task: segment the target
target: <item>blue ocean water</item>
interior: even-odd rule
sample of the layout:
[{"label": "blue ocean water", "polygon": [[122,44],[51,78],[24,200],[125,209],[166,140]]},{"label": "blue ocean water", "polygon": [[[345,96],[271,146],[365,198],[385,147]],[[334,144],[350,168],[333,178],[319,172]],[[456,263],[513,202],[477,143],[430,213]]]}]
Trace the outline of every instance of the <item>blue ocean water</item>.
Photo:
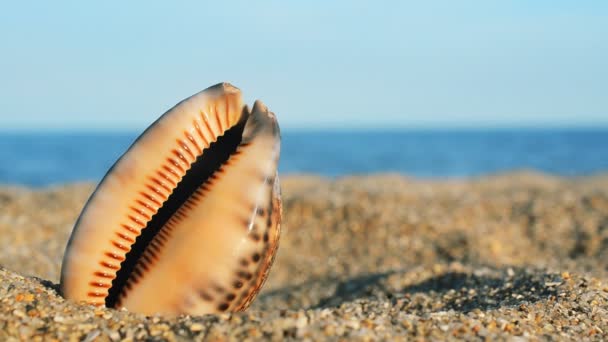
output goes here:
[{"label": "blue ocean water", "polygon": [[[511,130],[471,131],[433,131],[313,132],[283,131],[280,171],[284,174],[303,173],[313,173],[332,177],[344,175],[383,172],[398,172],[412,176],[432,178],[467,177],[519,169],[533,169],[559,175],[572,176],[592,174],[608,170],[608,129],[588,130]],[[114,162],[130,145],[138,133],[83,133],[0,133],[0,182],[33,186],[42,186],[77,181],[99,181]]]}]

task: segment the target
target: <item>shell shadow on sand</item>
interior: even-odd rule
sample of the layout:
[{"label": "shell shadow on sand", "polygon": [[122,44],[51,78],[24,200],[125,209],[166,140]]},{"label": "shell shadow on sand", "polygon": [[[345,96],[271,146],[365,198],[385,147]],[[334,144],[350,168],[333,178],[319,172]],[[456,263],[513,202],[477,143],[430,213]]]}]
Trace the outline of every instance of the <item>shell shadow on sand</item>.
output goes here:
[{"label": "shell shadow on sand", "polygon": [[407,271],[394,271],[351,277],[341,281],[335,278],[327,278],[308,281],[298,285],[264,292],[258,300],[262,308],[269,309],[278,302],[286,302],[301,293],[330,292],[329,296],[321,296],[307,309],[322,309],[339,307],[346,303],[366,301],[387,301],[395,305],[399,302],[402,310],[410,312],[421,311],[424,300],[420,301],[422,297],[434,296],[442,299],[441,304],[432,308],[431,312],[452,310],[466,313],[475,310],[490,310],[502,307],[516,307],[524,303],[529,304],[548,299],[557,294],[556,286],[564,281],[559,274],[546,273],[541,270],[511,269],[490,269],[482,267],[483,272],[449,271],[401,288],[395,288],[390,284],[397,279],[403,278]]}]

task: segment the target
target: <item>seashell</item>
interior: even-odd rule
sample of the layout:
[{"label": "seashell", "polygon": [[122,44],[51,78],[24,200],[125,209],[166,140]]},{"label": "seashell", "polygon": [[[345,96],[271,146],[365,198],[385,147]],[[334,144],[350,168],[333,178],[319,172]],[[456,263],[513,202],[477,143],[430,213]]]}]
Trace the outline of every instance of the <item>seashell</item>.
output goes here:
[{"label": "seashell", "polygon": [[61,274],[61,292],[67,299],[148,314],[199,314],[244,310],[249,306],[265,281],[277,250],[280,233],[281,215],[280,189],[277,168],[280,149],[280,134],[276,117],[258,100],[251,110],[243,105],[239,89],[226,83],[210,87],[181,102],[164,114],[145,131],[107,173],[89,199],[75,225],[65,251]]}]

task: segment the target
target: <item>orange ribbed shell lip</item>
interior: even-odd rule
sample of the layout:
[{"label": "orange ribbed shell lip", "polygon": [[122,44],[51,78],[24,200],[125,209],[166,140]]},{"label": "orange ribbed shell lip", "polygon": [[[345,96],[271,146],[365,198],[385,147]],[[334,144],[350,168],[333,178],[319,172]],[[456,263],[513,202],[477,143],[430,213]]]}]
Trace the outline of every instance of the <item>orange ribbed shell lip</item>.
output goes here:
[{"label": "orange ribbed shell lip", "polygon": [[61,274],[61,292],[67,299],[149,314],[198,314],[244,310],[250,304],[265,281],[277,250],[280,233],[281,215],[280,189],[277,167],[280,151],[280,133],[276,117],[258,100],[251,110],[242,103],[240,90],[226,82],[206,89],[182,101],[165,113],[149,127],[115,163],[90,197],[75,225],[65,251]]}]

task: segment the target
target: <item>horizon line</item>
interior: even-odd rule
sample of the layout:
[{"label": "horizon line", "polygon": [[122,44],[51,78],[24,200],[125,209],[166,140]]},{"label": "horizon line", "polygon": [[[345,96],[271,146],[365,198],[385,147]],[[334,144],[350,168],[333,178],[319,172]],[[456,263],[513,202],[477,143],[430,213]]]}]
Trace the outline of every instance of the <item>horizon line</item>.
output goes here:
[{"label": "horizon line", "polygon": [[[516,130],[529,131],[603,131],[608,130],[608,124],[602,124],[592,125],[588,124],[574,125],[569,125],[452,125],[443,126],[429,125],[391,126],[374,126],[370,127],[352,126],[336,127],[338,126],[327,126],[323,127],[313,126],[297,127],[289,126],[281,128],[282,132],[301,133],[332,132],[358,133],[373,132],[441,132],[460,131],[465,132],[469,131],[473,132],[482,131],[512,131]],[[8,128],[0,127],[0,134],[77,134],[81,133],[102,134],[134,134],[145,131],[146,125],[143,129],[133,128],[117,128],[70,127],[62,128],[58,127],[44,128]]]}]

